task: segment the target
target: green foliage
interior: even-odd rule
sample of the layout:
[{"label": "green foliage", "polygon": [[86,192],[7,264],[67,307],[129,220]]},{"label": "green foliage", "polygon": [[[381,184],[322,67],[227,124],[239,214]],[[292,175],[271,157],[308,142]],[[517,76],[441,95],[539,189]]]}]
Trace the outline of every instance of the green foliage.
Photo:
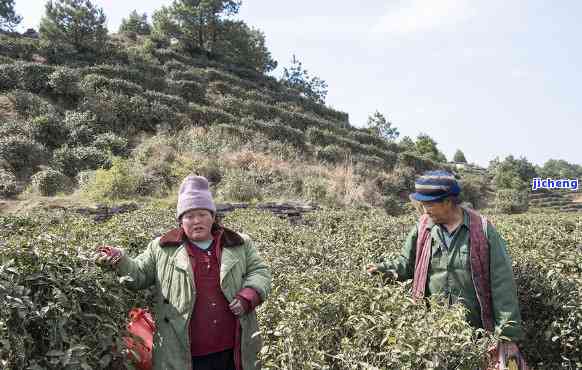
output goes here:
[{"label": "green foliage", "polygon": [[23,176],[29,175],[37,166],[46,162],[46,150],[41,144],[23,135],[14,135],[12,136],[8,136],[0,137],[0,159],[6,162],[15,174]]},{"label": "green foliage", "polygon": [[282,76],[279,82],[288,87],[297,90],[305,97],[312,100],[317,103],[324,104],[327,93],[327,83],[323,80],[316,76],[310,76],[307,70],[303,68],[302,63],[293,54],[293,58],[289,67],[290,68],[284,67]]},{"label": "green foliage", "polygon": [[57,115],[57,109],[48,101],[35,94],[20,90],[14,90],[7,95],[13,100],[15,108],[19,115],[24,118],[30,118],[42,115]]},{"label": "green foliage", "polygon": [[11,172],[5,169],[0,168],[0,197],[4,198],[8,198],[13,197],[18,194],[17,187],[17,180],[15,175]]},{"label": "green foliage", "polygon": [[58,67],[48,78],[48,85],[51,87],[54,94],[70,98],[74,98],[80,95],[79,80],[80,82],[80,74],[77,69],[72,69],[65,67]]},{"label": "green foliage", "polygon": [[38,51],[39,45],[38,40],[26,37],[19,37],[0,33],[0,55],[5,57],[14,59],[31,60],[34,53]]},{"label": "green foliage", "polygon": [[86,145],[92,143],[95,137],[95,131],[97,127],[97,124],[95,115],[87,111],[83,112],[79,111],[67,111],[65,114],[64,125],[64,129],[68,131],[67,143],[75,146]]},{"label": "green foliage", "polygon": [[261,199],[262,195],[261,188],[257,181],[258,181],[257,174],[251,172],[238,169],[234,169],[226,172],[221,181],[218,191],[218,196],[227,201],[248,202]]},{"label": "green foliage", "polygon": [[454,162],[461,163],[467,163],[467,161],[463,152],[459,149],[455,152],[453,159]]},{"label": "green foliage", "polygon": [[378,111],[375,111],[373,114],[369,115],[367,122],[367,126],[371,132],[375,134],[378,137],[382,138],[387,141],[393,141],[397,139],[399,135],[399,132],[397,128],[392,126],[392,123],[387,120],[385,116]]},{"label": "green foliage", "polygon": [[513,189],[522,191],[528,188],[532,178],[537,177],[537,172],[535,166],[532,164],[524,157],[516,159],[511,155],[501,161],[497,158],[490,162],[489,169],[490,172],[494,173],[494,182],[497,187],[501,189]]},{"label": "green foliage", "polygon": [[86,192],[92,197],[98,199],[127,199],[136,195],[139,183],[139,175],[130,161],[124,160],[116,157],[112,162],[110,169],[99,169],[95,171],[93,182],[86,187]]},{"label": "green foliage", "polygon": [[260,73],[267,73],[273,70],[277,67],[277,62],[272,58],[271,54],[267,48],[264,33],[260,30],[249,27],[244,21],[240,21],[225,20],[222,23],[216,44],[213,50],[213,52],[219,55],[225,62],[255,70]]},{"label": "green foliage", "polygon": [[53,196],[60,192],[70,189],[71,183],[69,179],[63,174],[59,171],[55,170],[49,167],[48,169],[40,171],[34,174],[31,179],[31,183],[33,191],[41,195],[46,196]]},{"label": "green foliage", "polygon": [[151,28],[148,22],[147,16],[146,12],[141,15],[134,9],[130,14],[127,19],[123,17],[121,24],[119,28],[119,33],[133,33],[139,35],[149,35],[151,32]]},{"label": "green foliage", "polygon": [[342,163],[346,161],[348,156],[348,151],[336,145],[328,145],[318,150],[317,154],[317,158],[320,160],[330,164]]},{"label": "green foliage", "polygon": [[47,92],[50,88],[48,84],[49,76],[54,70],[54,67],[42,64],[17,61],[17,62],[7,65],[2,65],[0,68],[0,90],[7,90],[16,88],[28,91],[28,92],[39,93]]},{"label": "green foliage", "polygon": [[[340,211],[320,211],[305,215],[305,225],[295,226],[268,213],[248,210],[227,214],[225,225],[249,234],[273,273],[273,291],[257,312],[264,343],[261,359],[265,368],[396,369],[448,368],[467,369],[478,368],[492,339],[487,335],[478,339],[476,331],[468,326],[460,306],[449,306],[435,297],[430,298],[430,308],[410,301],[410,283],[387,283],[363,273],[363,266],[381,256],[396,257],[409,229],[414,223],[412,216],[388,217],[379,211],[349,209]],[[124,348],[122,338],[129,308],[151,306],[151,292],[133,292],[125,289],[112,274],[99,269],[90,261],[95,245],[119,245],[132,256],[139,254],[152,238],[175,226],[173,211],[149,208],[117,216],[99,225],[76,214],[42,214],[23,217],[0,217],[0,262],[0,316],[5,319],[0,327],[1,357],[7,368],[26,368],[36,364],[47,367],[50,359],[63,368],[72,363],[86,363],[85,368],[113,367],[111,346],[115,343],[119,351]],[[579,346],[582,290],[582,251],[576,248],[581,236],[579,217],[560,215],[490,216],[508,245],[513,261],[526,337],[521,346],[531,367],[538,369],[574,369],[582,359],[582,350]],[[39,236],[31,242],[30,235]]]},{"label": "green foliage", "polygon": [[527,211],[528,207],[528,201],[527,192],[514,189],[498,189],[495,194],[494,207],[496,211],[501,213],[510,214],[521,213]]},{"label": "green foliage", "polygon": [[22,17],[16,14],[14,10],[14,0],[0,0],[0,30],[9,31],[13,31],[16,26],[22,21]]},{"label": "green foliage", "polygon": [[46,3],[46,14],[41,20],[39,32],[42,40],[49,45],[68,47],[81,54],[99,55],[103,50],[107,39],[107,30],[105,25],[106,19],[102,9],[92,4],[90,0],[52,0]]},{"label": "green foliage", "polygon": [[582,178],[582,166],[576,164],[570,163],[564,160],[549,159],[545,162],[543,166],[537,170],[539,176],[543,178],[566,179],[571,179]]},{"label": "green foliage", "polygon": [[56,117],[51,115],[42,115],[31,119],[29,124],[32,136],[34,140],[42,144],[51,150],[59,147],[67,141],[67,136],[70,132],[68,128]]},{"label": "green foliage", "polygon": [[476,209],[483,208],[487,205],[486,200],[488,185],[487,179],[482,176],[476,175],[464,175],[459,182],[461,188],[460,201],[471,203],[472,207]]},{"label": "green foliage", "polygon": [[426,134],[419,134],[415,143],[415,149],[417,153],[436,162],[446,162],[446,158],[443,153],[438,150],[436,141]]},{"label": "green foliage", "polygon": [[116,156],[127,156],[128,152],[128,141],[127,139],[110,132],[107,132],[96,136],[93,145],[97,148],[103,151],[107,151],[111,153]]},{"label": "green foliage", "polygon": [[195,2],[184,0],[177,0],[168,8],[163,8],[154,15],[154,28],[158,33],[168,37],[174,37],[178,39],[182,48],[187,51],[192,53],[213,52],[219,35],[222,22],[221,17],[237,14],[240,7],[241,2],[237,0],[206,0]]},{"label": "green foliage", "polygon": [[78,147],[71,147],[66,145],[54,151],[52,160],[54,168],[59,170],[68,177],[73,178],[81,171],[103,168],[109,168],[111,165],[111,161],[107,152],[105,152],[97,148],[88,146]]}]

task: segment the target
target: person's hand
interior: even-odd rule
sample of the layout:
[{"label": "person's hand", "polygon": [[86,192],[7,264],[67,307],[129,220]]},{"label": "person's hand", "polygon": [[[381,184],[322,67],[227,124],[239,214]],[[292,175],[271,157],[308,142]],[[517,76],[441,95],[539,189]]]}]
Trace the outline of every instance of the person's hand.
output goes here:
[{"label": "person's hand", "polygon": [[115,266],[120,259],[122,255],[121,250],[115,247],[109,246],[99,246],[95,254],[94,259],[96,264],[102,267],[107,267],[111,268]]},{"label": "person's hand", "polygon": [[366,270],[368,274],[373,274],[377,272],[378,272],[378,268],[377,268],[376,264],[371,263],[367,265]]},{"label": "person's hand", "polygon": [[241,301],[237,298],[235,298],[229,305],[229,307],[232,313],[236,316],[240,316],[244,314],[245,312],[245,308]]}]

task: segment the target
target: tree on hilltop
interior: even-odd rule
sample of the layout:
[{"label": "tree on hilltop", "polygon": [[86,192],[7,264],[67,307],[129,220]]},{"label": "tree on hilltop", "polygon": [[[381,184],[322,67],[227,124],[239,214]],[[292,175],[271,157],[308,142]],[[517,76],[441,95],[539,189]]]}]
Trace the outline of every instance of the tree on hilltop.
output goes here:
[{"label": "tree on hilltop", "polygon": [[439,162],[446,162],[446,158],[444,154],[438,150],[436,141],[426,134],[422,133],[417,136],[415,144],[416,150],[419,154],[424,156],[434,161]]},{"label": "tree on hilltop", "polygon": [[378,111],[375,111],[373,114],[369,115],[367,122],[367,126],[370,131],[377,136],[382,138],[387,141],[393,141],[397,139],[399,135],[399,132],[397,128],[392,126],[392,123],[386,119],[386,117]]},{"label": "tree on hilltop", "polygon": [[146,12],[141,15],[134,9],[130,14],[127,19],[123,17],[121,24],[119,28],[119,33],[134,33],[140,35],[149,35],[151,32],[151,28],[147,18]]},{"label": "tree on hilltop", "polygon": [[17,15],[14,10],[14,0],[0,0],[0,30],[9,31],[14,31],[14,28],[22,21],[22,17]]},{"label": "tree on hilltop", "polygon": [[303,68],[302,64],[294,55],[289,68],[285,67],[280,81],[282,83],[286,86],[297,90],[304,96],[320,104],[325,104],[325,99],[328,91],[327,88],[328,86],[326,82],[318,77],[314,76],[310,76],[307,70]]},{"label": "tree on hilltop", "polygon": [[69,47],[80,53],[98,53],[102,51],[107,41],[106,17],[102,9],[92,4],[90,0],[50,0],[46,5],[46,15],[41,19],[40,30],[40,36],[43,41],[50,45]]},{"label": "tree on hilltop", "polygon": [[467,163],[467,161],[463,152],[459,149],[455,152],[453,159],[454,162],[461,163]]}]

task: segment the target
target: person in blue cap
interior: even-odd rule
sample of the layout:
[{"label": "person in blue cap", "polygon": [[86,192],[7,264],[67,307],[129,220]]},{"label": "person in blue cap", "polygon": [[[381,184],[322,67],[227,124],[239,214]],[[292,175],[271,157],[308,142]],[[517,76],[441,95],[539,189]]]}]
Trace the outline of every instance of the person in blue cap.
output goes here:
[{"label": "person in blue cap", "polygon": [[476,328],[483,328],[491,332],[498,330],[507,340],[502,342],[493,350],[495,361],[502,357],[512,356],[518,363],[520,369],[526,368],[525,362],[518,351],[517,343],[523,339],[523,333],[515,280],[513,275],[511,258],[507,250],[506,242],[487,219],[475,211],[461,206],[459,197],[461,189],[453,174],[446,171],[428,171],[415,181],[415,192],[410,195],[411,200],[419,202],[423,213],[417,224],[412,227],[406,239],[401,254],[397,259],[367,265],[367,273],[382,273],[401,281],[413,279],[412,295],[416,301],[431,295],[442,295],[448,300],[448,304],[462,303],[467,309],[467,321]]}]

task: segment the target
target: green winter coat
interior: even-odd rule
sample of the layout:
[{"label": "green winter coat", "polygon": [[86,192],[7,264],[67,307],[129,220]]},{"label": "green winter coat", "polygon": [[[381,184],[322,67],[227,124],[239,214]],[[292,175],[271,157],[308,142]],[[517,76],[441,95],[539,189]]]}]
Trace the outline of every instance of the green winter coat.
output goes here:
[{"label": "green winter coat", "polygon": [[[154,338],[153,363],[153,370],[192,370],[192,361],[189,336],[189,323],[195,303],[196,295],[192,270],[185,243],[178,237],[181,229],[176,229],[161,237],[154,239],[140,255],[133,259],[124,254],[115,268],[119,276],[130,276],[123,282],[131,289],[138,290],[154,286],[155,301],[153,313],[157,328]],[[248,287],[257,291],[262,301],[266,300],[271,288],[271,274],[267,266],[258,253],[249,237],[224,228],[220,270],[220,284],[224,295],[230,303],[241,289]],[[261,347],[261,341],[255,310],[240,316],[241,334],[241,352],[242,366],[244,370],[252,370],[262,368],[256,357]]]},{"label": "green winter coat", "polygon": [[[432,224],[431,233],[432,243],[432,250],[427,280],[427,295],[438,294],[446,296],[451,304],[456,303],[462,303],[467,309],[467,320],[473,327],[482,327],[479,302],[471,276],[469,226],[469,215],[463,210],[464,215],[463,222],[457,230],[448,247],[446,246],[444,230],[441,226]],[[493,321],[496,329],[500,330],[502,335],[507,337],[516,342],[522,341],[524,335],[512,266],[512,261],[507,249],[506,242],[499,234],[493,225],[487,224],[487,238],[489,246]],[[414,275],[414,267],[418,234],[418,225],[414,225],[410,230],[400,255],[396,259],[379,263],[377,267],[380,272],[395,272],[401,281],[412,279]]]}]

